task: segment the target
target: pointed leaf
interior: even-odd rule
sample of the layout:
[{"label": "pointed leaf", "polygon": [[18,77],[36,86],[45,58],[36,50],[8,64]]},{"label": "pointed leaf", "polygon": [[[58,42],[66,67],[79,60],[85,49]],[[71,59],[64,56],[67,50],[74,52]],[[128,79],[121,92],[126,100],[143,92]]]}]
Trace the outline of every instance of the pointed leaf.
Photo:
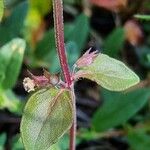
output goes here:
[{"label": "pointed leaf", "polygon": [[[93,128],[97,131],[104,131],[111,128],[124,123],[136,114],[147,102],[150,96],[150,92],[149,91],[150,89],[138,89],[138,90],[127,93],[119,93],[107,91],[104,94],[103,92],[105,102],[104,103],[101,108],[97,110],[97,111],[94,115],[92,122],[93,124]],[[107,97],[105,96],[108,95]]]},{"label": "pointed leaf", "polygon": [[61,90],[54,88],[50,88],[52,89],[42,89],[37,92],[31,96],[26,105],[23,116],[21,124],[21,133],[24,145],[26,149],[33,150],[46,150],[52,145],[57,142],[57,140],[71,127],[73,115],[70,92],[66,90]]},{"label": "pointed leaf", "polygon": [[139,81],[139,79],[137,75],[132,71],[123,63],[104,54],[99,54],[95,59],[93,63],[90,65],[86,67],[81,68],[81,69],[77,74],[77,76],[87,78],[96,82],[106,89],[114,91],[119,91],[124,90],[138,83]]},{"label": "pointed leaf", "polygon": [[69,39],[69,40],[74,42],[76,43],[78,47],[77,51],[79,51],[79,52],[84,48],[86,40],[87,40],[89,32],[89,27],[90,29],[89,24],[89,17],[83,14],[80,14],[77,18],[74,23],[74,26],[72,32],[70,32]]},{"label": "pointed leaf", "polygon": [[104,49],[103,53],[104,53],[112,57],[117,57],[118,55],[118,54],[123,47],[125,40],[125,36],[124,29],[122,28],[117,28],[111,32],[105,40],[104,43]]},{"label": "pointed leaf", "polygon": [[[0,50],[0,68],[0,74],[2,74],[3,73],[5,78],[3,78],[2,86],[4,89],[11,88],[15,85],[17,79],[19,74],[23,59],[25,47],[25,41],[21,39],[17,38],[4,45]],[[12,74],[13,72],[13,76]]]},{"label": "pointed leaf", "polygon": [[23,28],[24,22],[26,16],[28,5],[27,1],[23,1],[25,2],[20,2],[17,6],[15,3],[14,6],[16,5],[16,6],[12,11],[11,15],[8,16],[3,23],[0,24],[0,46],[4,45],[7,42],[21,35],[21,32]]}]

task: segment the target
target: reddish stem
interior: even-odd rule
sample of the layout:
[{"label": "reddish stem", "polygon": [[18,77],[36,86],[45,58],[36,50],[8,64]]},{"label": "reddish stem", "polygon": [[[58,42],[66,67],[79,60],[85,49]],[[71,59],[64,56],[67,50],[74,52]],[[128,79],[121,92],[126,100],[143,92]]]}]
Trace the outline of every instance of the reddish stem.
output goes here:
[{"label": "reddish stem", "polygon": [[70,129],[70,148],[68,149],[72,150],[75,150],[76,142],[76,124],[77,126],[76,119],[77,121],[76,116],[76,102],[75,104],[76,101],[75,100],[74,87],[72,87],[71,95],[73,102],[73,107],[74,117],[73,115],[74,119],[73,117],[73,123],[71,128]]},{"label": "reddish stem", "polygon": [[64,32],[63,15],[63,5],[62,0],[53,0],[54,19],[55,35],[55,36],[57,48],[58,53],[61,66],[65,82],[66,82],[68,86],[71,90],[72,95],[72,99],[74,115],[73,117],[74,119],[73,124],[70,130],[70,150],[75,150],[76,136],[76,109],[75,102],[74,89],[72,83],[71,76],[68,65],[67,60],[66,54],[65,51],[64,36]]},{"label": "reddish stem", "polygon": [[63,5],[62,0],[53,0],[53,4],[54,16],[54,20],[55,32],[56,44],[59,58],[60,62],[60,63],[64,77],[65,81],[68,85],[69,88],[71,84],[72,83],[70,74],[68,65],[67,60],[66,54],[65,51],[64,36],[64,32],[63,15]]}]

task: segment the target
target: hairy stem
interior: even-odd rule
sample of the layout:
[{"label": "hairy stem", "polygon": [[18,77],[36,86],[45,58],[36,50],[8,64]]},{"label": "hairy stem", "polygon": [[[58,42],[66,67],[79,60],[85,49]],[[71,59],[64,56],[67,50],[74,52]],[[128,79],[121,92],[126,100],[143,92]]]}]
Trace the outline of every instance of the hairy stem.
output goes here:
[{"label": "hairy stem", "polygon": [[67,82],[68,87],[70,87],[71,83],[72,83],[70,74],[68,65],[67,60],[66,54],[65,51],[64,36],[64,32],[63,15],[63,5],[62,0],[53,0],[53,4],[54,16],[54,24],[55,32],[56,44],[59,58],[60,62],[60,63],[64,77],[66,84]]},{"label": "hairy stem", "polygon": [[70,150],[75,150],[76,132],[76,109],[75,100],[74,89],[72,83],[71,76],[68,65],[67,60],[66,54],[65,51],[64,36],[64,32],[63,15],[63,5],[62,0],[53,0],[53,3],[54,19],[55,37],[56,41],[57,49],[60,62],[64,78],[64,79],[67,84],[68,88],[70,88],[71,89],[72,99],[73,106],[74,116],[73,124],[70,130]]},{"label": "hairy stem", "polygon": [[74,87],[70,88],[72,89],[71,94],[73,102],[71,103],[73,103],[73,107],[74,115],[73,122],[72,126],[70,130],[70,150],[75,150],[76,140],[76,123],[77,125],[76,120],[77,120],[76,117],[76,104],[74,91]]}]

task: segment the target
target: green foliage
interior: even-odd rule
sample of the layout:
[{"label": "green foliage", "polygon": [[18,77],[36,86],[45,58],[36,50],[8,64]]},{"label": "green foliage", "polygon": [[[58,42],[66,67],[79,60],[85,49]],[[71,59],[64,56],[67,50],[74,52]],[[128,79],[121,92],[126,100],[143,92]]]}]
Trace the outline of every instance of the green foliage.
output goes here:
[{"label": "green foliage", "polygon": [[145,67],[148,68],[150,68],[150,48],[147,46],[143,46],[141,47],[136,49],[136,52],[139,59],[140,64]]},{"label": "green foliage", "polygon": [[45,150],[58,141],[58,140],[69,128],[71,126],[73,113],[72,108],[72,103],[69,91],[56,89],[57,88],[51,88],[49,89],[42,89],[37,92],[30,97],[25,108],[21,124],[21,131],[23,142],[25,146],[26,149],[38,150],[45,149]]},{"label": "green foliage", "polygon": [[[95,81],[106,89],[114,91],[120,91],[134,85],[139,82],[139,78],[125,64],[110,57],[121,59],[119,54],[128,62],[136,68],[141,76],[145,80],[140,85],[149,87],[150,50],[149,48],[150,42],[150,27],[149,25],[150,15],[135,15],[135,18],[140,20],[141,33],[143,29],[144,42],[141,46],[137,45],[131,49],[124,49],[123,53],[120,53],[125,44],[126,36],[123,27],[128,19],[129,14],[125,11],[118,17],[113,18],[100,8],[100,16],[98,16],[99,8],[85,6],[86,2],[78,0],[64,0],[65,28],[64,26],[65,36],[65,42],[66,52],[70,69],[86,47],[92,45],[99,50],[101,47],[104,54],[100,54],[93,64],[87,67],[81,68],[78,73],[83,73],[82,77]],[[4,114],[7,110],[12,114],[22,115],[22,109],[25,102],[20,100],[25,98],[22,94],[22,87],[20,79],[18,81],[18,75],[20,74],[22,63],[23,66],[21,75],[26,76],[26,68],[32,69],[38,74],[40,69],[45,67],[53,72],[60,71],[60,67],[55,45],[55,40],[52,16],[52,0],[0,0],[0,88],[0,109]],[[69,128],[72,122],[72,116],[73,116],[71,100],[69,91],[62,92],[58,89],[53,88],[49,89],[41,89],[30,97],[25,108],[21,125],[22,138],[27,150],[49,149],[52,150],[68,150],[69,140],[68,134],[58,141],[58,140]],[[105,135],[104,131],[113,128],[117,131],[115,127],[120,126],[119,130],[128,135],[123,135],[132,150],[148,150],[150,146],[150,137],[145,131],[137,130],[144,121],[149,122],[149,111],[148,106],[144,107],[147,103],[150,96],[149,89],[141,89],[130,92],[122,93],[111,92],[102,90],[102,96],[104,102],[94,115],[92,121],[92,128],[84,129],[79,128],[79,134],[77,134],[77,139],[79,136],[79,141],[98,139]],[[23,144],[19,136],[13,138],[11,148],[14,150],[23,150]],[[130,124],[129,119],[133,119],[136,123],[132,130],[127,130],[121,127],[126,123]],[[4,144],[6,141],[6,133],[0,135],[0,150],[4,150]],[[141,10],[141,14],[146,12],[150,2],[144,3]],[[119,19],[121,26],[113,28],[115,19]],[[86,16],[82,10],[87,14],[87,7],[92,15]],[[85,93],[91,94],[91,84]],[[111,32],[107,30],[112,28],[112,32],[106,37],[106,33]],[[4,5],[5,3],[5,14],[2,20]],[[130,8],[134,10],[135,4],[133,3]],[[26,52],[24,56],[25,44],[27,44]],[[104,33],[105,40],[99,33]],[[17,91],[18,97],[14,92],[13,87]],[[20,36],[23,39],[13,39]],[[142,113],[135,114],[142,109]],[[80,103],[84,103],[84,99],[80,98],[82,102]],[[90,41],[86,41],[90,35]],[[79,91],[77,84],[77,92],[83,92]],[[129,57],[134,55],[133,59]],[[138,57],[134,56],[135,52]],[[96,29],[96,33],[92,32]],[[10,125],[10,132],[12,129]],[[84,86],[82,84],[78,86]]]},{"label": "green foliage", "polygon": [[13,13],[0,24],[0,46],[1,46],[7,42],[19,36],[23,27],[25,16],[26,18],[27,8],[27,3],[25,2],[22,3],[16,6],[12,12]]},{"label": "green foliage", "polygon": [[13,142],[12,146],[12,150],[24,150],[24,147],[19,134],[17,135],[13,138],[13,141],[12,144]]},{"label": "green foliage", "polygon": [[4,45],[0,50],[0,74],[2,74],[0,81],[2,81],[2,83],[1,87],[3,87],[5,89],[12,88],[15,84],[19,74],[23,59],[25,47],[25,41],[21,39],[17,38]]},{"label": "green foliage", "polygon": [[6,134],[2,134],[1,136],[0,134],[0,150],[3,150],[4,148],[4,146],[6,138]]},{"label": "green foliage", "polygon": [[150,21],[150,15],[142,15],[138,14],[133,16],[135,17],[135,18],[143,20]]},{"label": "green foliage", "polygon": [[138,90],[127,93],[117,93],[109,92],[107,91],[103,93],[105,102],[104,103],[97,111],[94,116],[93,119],[93,128],[97,131],[104,131],[110,128],[112,128],[123,124],[136,114],[147,102],[149,97],[150,97],[150,93],[149,91],[150,89],[138,89]]},{"label": "green foliage", "polygon": [[64,0],[64,3],[75,4],[76,2],[76,0]]},{"label": "green foliage", "polygon": [[[66,49],[69,59],[69,64],[71,67],[80,55],[82,49],[83,49],[89,33],[89,18],[83,14],[82,14],[80,15],[79,15],[73,24],[66,24],[64,28],[65,35]],[[51,29],[45,34],[42,40],[38,42],[36,47],[35,50],[36,53],[35,54],[36,59],[46,62],[50,63],[50,65],[49,67],[52,72],[58,71],[59,67],[58,59],[55,46],[55,42],[54,29]]]},{"label": "green foliage", "polygon": [[70,41],[74,41],[77,45],[78,47],[77,51],[80,51],[84,48],[85,44],[86,41],[89,33],[89,20],[88,16],[87,16],[83,14],[79,15],[81,16],[78,16],[74,23],[74,26],[71,32],[70,31],[69,39]]},{"label": "green foliage", "polygon": [[126,89],[138,83],[139,81],[139,79],[137,75],[126,66],[126,65],[119,61],[108,56],[104,54],[99,54],[95,59],[93,63],[90,65],[86,67],[80,68],[82,69],[78,72],[82,74],[81,77],[87,78],[96,82],[103,87],[109,90],[116,91],[121,91]]},{"label": "green foliage", "polygon": [[104,48],[103,52],[108,55],[112,57],[116,57],[118,56],[118,52],[122,49],[125,41],[125,36],[124,29],[122,28],[117,28],[113,30],[111,34],[110,32],[110,35],[105,39],[104,44]]},{"label": "green foliage", "polygon": [[18,114],[21,114],[22,112],[22,106],[23,106],[22,104],[14,94],[11,90],[7,90],[5,91],[1,89],[0,90],[0,109],[2,109],[6,108],[11,112]]},{"label": "green foliage", "polygon": [[45,1],[38,0],[34,1],[36,0],[29,0],[29,6],[30,8],[28,9],[32,9],[36,10],[43,16],[46,14],[51,10],[52,6],[52,0],[43,0]]},{"label": "green foliage", "polygon": [[129,145],[130,145],[132,150],[149,150],[150,146],[150,136],[143,131],[139,129],[136,130],[132,129],[133,130],[129,130],[127,137],[128,143],[129,141]]},{"label": "green foliage", "polygon": [[1,20],[3,15],[4,9],[4,4],[3,0],[0,0],[0,22]]}]

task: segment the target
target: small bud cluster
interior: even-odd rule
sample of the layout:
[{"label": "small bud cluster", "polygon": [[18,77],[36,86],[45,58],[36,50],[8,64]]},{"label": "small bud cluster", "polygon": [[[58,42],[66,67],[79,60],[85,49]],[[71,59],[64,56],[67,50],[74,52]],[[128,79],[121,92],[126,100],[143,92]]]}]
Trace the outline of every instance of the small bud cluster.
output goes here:
[{"label": "small bud cluster", "polygon": [[[45,68],[42,76],[37,76],[33,75],[29,70],[28,73],[30,77],[28,77],[23,80],[23,84],[24,88],[27,92],[35,91],[35,88],[40,88],[49,86],[52,87],[52,86],[63,87],[63,88],[66,87],[66,83],[63,82],[60,77],[60,73],[54,74],[50,74],[47,70],[46,72]],[[90,53],[91,49],[89,49],[89,50],[85,52],[85,54],[78,59],[75,64],[74,67],[76,67],[80,68],[85,67],[93,63],[94,59],[98,56],[98,51],[95,51]],[[72,80],[74,80],[74,74],[72,74]]]},{"label": "small bud cluster", "polygon": [[36,86],[38,88],[40,88],[48,86],[55,86],[59,84],[61,81],[59,72],[58,74],[50,74],[48,71],[44,70],[44,72],[42,76],[37,76],[33,75],[29,70],[28,72],[30,76],[30,78],[28,77],[23,80],[23,84],[24,88],[27,92],[35,91]]},{"label": "small bud cluster", "polygon": [[98,51],[95,51],[90,53],[91,49],[91,47],[89,50],[84,53],[82,57],[81,57],[77,60],[76,65],[78,68],[81,68],[89,65],[93,63],[94,59],[98,56]]}]

